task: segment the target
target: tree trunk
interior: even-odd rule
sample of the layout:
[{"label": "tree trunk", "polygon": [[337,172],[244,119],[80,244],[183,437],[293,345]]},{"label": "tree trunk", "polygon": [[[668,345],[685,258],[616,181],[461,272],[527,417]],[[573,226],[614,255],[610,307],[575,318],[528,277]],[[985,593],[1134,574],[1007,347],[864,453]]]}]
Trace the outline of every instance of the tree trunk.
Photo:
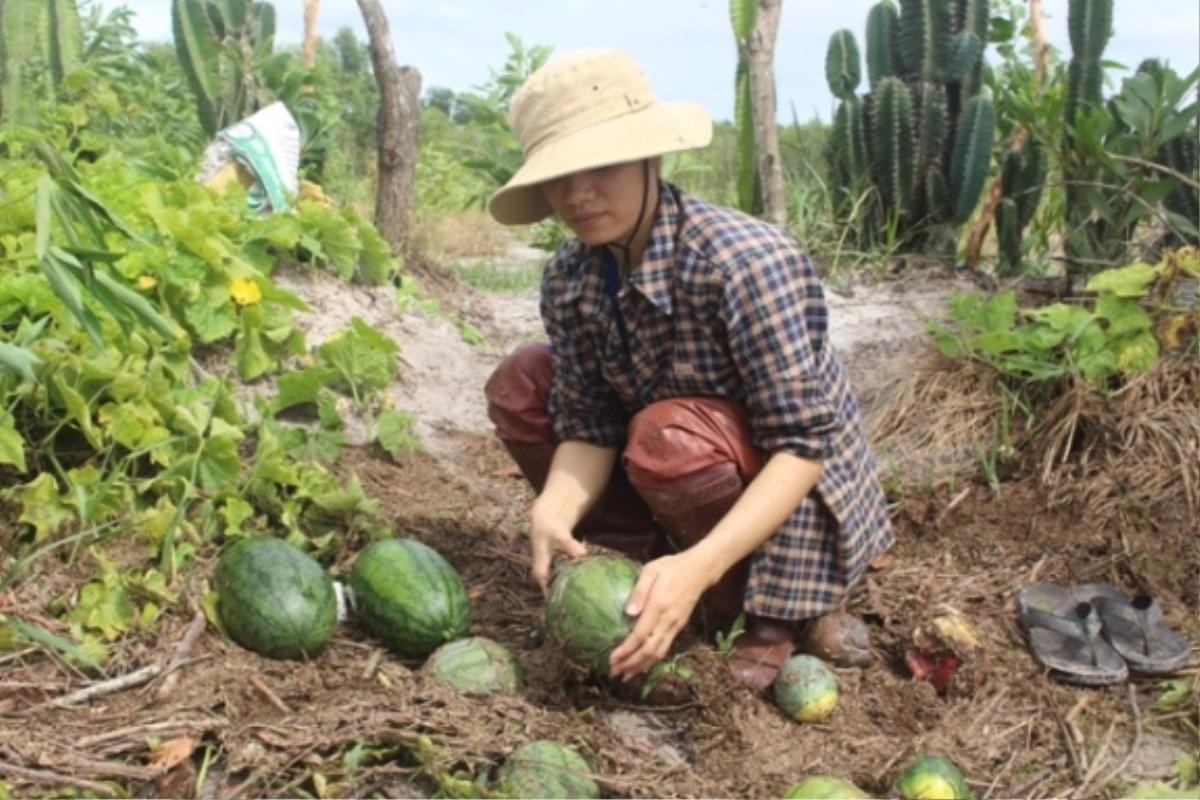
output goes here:
[{"label": "tree trunk", "polygon": [[421,79],[419,71],[410,66],[398,67],[394,54],[387,19],[379,0],[357,0],[367,28],[373,68],[380,95],[378,118],[378,180],[375,223],[381,234],[396,254],[406,253],[410,223],[419,132],[419,98]]},{"label": "tree trunk", "polygon": [[304,0],[304,34],[302,50],[302,64],[305,69],[312,68],[315,64],[317,40],[317,20],[320,0]]},{"label": "tree trunk", "polygon": [[764,216],[768,221],[781,226],[787,222],[787,203],[784,185],[776,116],[776,104],[773,60],[781,10],[781,0],[759,0],[754,27],[747,43],[751,105],[759,173],[763,194]]}]

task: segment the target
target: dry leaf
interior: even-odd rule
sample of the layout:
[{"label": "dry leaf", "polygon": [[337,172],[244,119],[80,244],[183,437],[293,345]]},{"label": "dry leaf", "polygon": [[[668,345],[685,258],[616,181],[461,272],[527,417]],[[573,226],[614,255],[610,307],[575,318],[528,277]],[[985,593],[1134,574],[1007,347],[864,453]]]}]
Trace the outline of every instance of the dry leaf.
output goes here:
[{"label": "dry leaf", "polygon": [[149,766],[166,771],[171,769],[188,759],[198,744],[197,740],[189,736],[182,736],[164,742],[152,750],[149,761]]}]

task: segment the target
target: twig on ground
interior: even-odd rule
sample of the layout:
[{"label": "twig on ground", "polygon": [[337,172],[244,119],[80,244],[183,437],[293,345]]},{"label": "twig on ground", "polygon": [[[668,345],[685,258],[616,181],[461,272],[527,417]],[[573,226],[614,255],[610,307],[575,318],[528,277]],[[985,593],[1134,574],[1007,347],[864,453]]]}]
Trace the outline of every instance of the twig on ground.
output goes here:
[{"label": "twig on ground", "polygon": [[0,774],[4,774],[40,784],[72,786],[107,797],[111,797],[116,794],[111,787],[105,784],[62,774],[47,770],[33,769],[12,764],[0,760]]},{"label": "twig on ground", "polygon": [[1046,770],[1038,771],[1030,778],[1020,785],[1010,790],[1007,794],[1012,797],[1027,797],[1032,790],[1052,774],[1052,770]]},{"label": "twig on ground", "polygon": [[95,683],[50,702],[56,705],[70,705],[142,684],[152,679],[162,671],[161,665],[153,664],[118,677]]},{"label": "twig on ground", "polygon": [[292,709],[272,690],[258,676],[252,675],[249,678],[250,683],[273,705],[282,712],[289,715],[293,714]]},{"label": "twig on ground", "polygon": [[1087,788],[1107,760],[1105,756],[1110,745],[1116,728],[1116,721],[1110,724],[1104,737],[1092,760],[1092,765],[1085,776],[1081,785],[1073,795],[1075,797],[1083,797]]},{"label": "twig on ground", "polygon": [[1102,786],[1107,785],[1112,779],[1122,773],[1139,748],[1143,734],[1140,710],[1136,697],[1136,690],[1133,683],[1127,684],[1129,701],[1133,712],[1135,731],[1134,737],[1126,754],[1118,764],[1096,782]]},{"label": "twig on ground", "polygon": [[210,728],[227,726],[228,721],[223,718],[214,717],[208,718],[167,721],[128,726],[93,735],[77,740],[76,747],[80,749],[91,749],[97,745],[117,739],[128,738],[143,740],[149,735],[164,736],[171,732],[189,732],[197,729],[206,730]]},{"label": "twig on ground", "polygon": [[1078,731],[1073,724],[1069,722],[1059,710],[1056,704],[1046,695],[1046,702],[1052,711],[1058,724],[1071,764],[1076,782],[1082,782],[1087,769],[1084,757],[1076,748],[1076,739],[1079,735]]},{"label": "twig on ground", "polygon": [[377,668],[383,654],[382,649],[376,649],[369,658],[361,674],[362,680],[369,680],[374,674]]},{"label": "twig on ground", "polygon": [[178,680],[177,669],[183,664],[196,640],[204,629],[206,620],[203,612],[192,599],[190,604],[193,610],[193,617],[185,633],[162,674],[163,678],[156,692],[156,696],[161,699],[171,692]]},{"label": "twig on ground", "polygon": [[937,515],[934,520],[934,526],[939,525],[946,515],[956,507],[964,500],[968,497],[971,491],[971,487],[969,486],[956,495]]},{"label": "twig on ground", "polygon": [[983,796],[983,800],[988,800],[992,794],[999,782],[1008,772],[1012,766],[1019,752],[1014,750],[1005,764],[988,785],[986,791]]}]

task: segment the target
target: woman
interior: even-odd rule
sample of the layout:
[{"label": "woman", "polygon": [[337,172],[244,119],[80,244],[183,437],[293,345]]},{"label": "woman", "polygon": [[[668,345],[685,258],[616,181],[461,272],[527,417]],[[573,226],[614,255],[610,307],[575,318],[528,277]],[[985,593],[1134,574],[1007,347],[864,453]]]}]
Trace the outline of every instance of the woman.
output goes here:
[{"label": "woman", "polygon": [[522,346],[498,367],[485,390],[498,435],[537,492],[530,527],[533,578],[545,589],[553,555],[582,556],[582,539],[615,548],[645,562],[626,610],[637,622],[611,658],[611,675],[629,680],[659,661],[698,606],[722,625],[745,611],[746,632],[736,639],[730,665],[736,678],[764,690],[793,651],[803,627],[836,611],[867,564],[892,544],[883,498],[853,398],[827,335],[824,298],[811,264],[785,232],[739,212],[706,204],[658,178],[661,154],[706,146],[711,138],[711,119],[691,102],[658,102],[638,65],[623,51],[585,50],[559,57],[532,74],[511,101],[510,120],[524,151],[524,164],[490,200],[489,212],[503,224],[529,224],[553,214],[576,234],[548,262],[542,283],[541,310],[550,344]]}]

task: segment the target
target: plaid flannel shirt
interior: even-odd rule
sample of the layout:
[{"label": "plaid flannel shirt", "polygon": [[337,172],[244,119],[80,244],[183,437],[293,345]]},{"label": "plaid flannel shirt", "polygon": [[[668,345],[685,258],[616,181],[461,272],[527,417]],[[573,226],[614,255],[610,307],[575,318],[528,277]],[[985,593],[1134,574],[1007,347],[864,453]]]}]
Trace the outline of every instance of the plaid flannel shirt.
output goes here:
[{"label": "plaid flannel shirt", "polygon": [[555,376],[548,404],[557,437],[621,448],[630,416],[650,403],[671,397],[705,395],[732,399],[746,407],[755,445],[766,457],[779,450],[823,462],[823,472],[813,493],[754,555],[745,608],[754,613],[791,619],[813,617],[837,605],[871,559],[891,546],[892,538],[883,497],[854,398],[827,334],[827,306],[812,264],[786,232],[740,212],[704,203],[661,181],[660,200],[642,263],[621,287],[616,299],[629,341],[626,350],[605,285],[602,249],[586,247],[576,239],[563,245],[549,262],[542,282],[541,313],[550,339]]}]

